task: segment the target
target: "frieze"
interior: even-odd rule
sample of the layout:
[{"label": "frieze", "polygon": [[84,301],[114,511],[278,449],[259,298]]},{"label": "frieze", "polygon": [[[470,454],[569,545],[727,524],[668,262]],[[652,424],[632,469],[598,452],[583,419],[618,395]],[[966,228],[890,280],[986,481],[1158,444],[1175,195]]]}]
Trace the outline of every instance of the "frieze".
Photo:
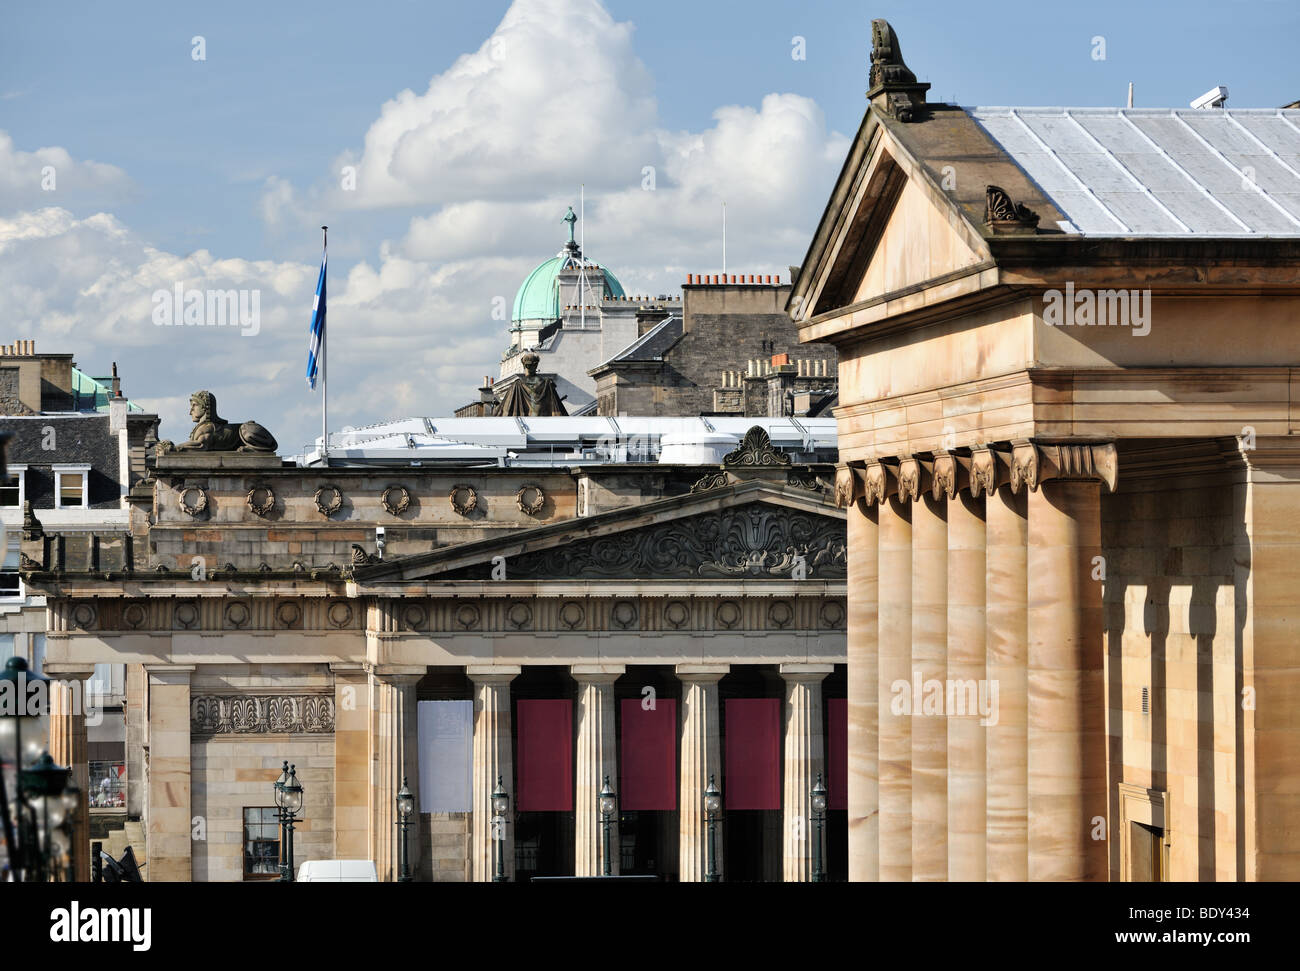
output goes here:
[{"label": "frieze", "polygon": [[326,695],[235,695],[231,696],[199,695],[191,699],[191,735],[330,734],[335,731],[335,703],[333,697]]},{"label": "frieze", "polygon": [[[767,577],[787,579],[801,562],[810,580],[845,577],[846,525],[840,519],[784,510],[761,502],[616,535],[587,540],[513,558],[510,577],[521,579],[633,578],[659,579]],[[482,572],[480,567],[450,573],[449,579],[466,572]]]}]

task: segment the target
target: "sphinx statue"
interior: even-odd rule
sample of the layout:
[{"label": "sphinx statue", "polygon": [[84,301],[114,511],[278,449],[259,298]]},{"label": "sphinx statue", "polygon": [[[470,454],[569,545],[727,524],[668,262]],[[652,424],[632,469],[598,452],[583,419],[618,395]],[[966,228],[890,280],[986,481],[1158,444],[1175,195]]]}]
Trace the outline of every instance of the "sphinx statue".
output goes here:
[{"label": "sphinx statue", "polygon": [[541,359],[537,354],[529,352],[520,358],[526,374],[509,386],[504,397],[498,403],[496,414],[502,416],[537,417],[548,416],[567,416],[567,412],[557,391],[554,380],[538,376],[536,372]]},{"label": "sphinx statue", "polygon": [[195,423],[188,439],[177,444],[167,440],[158,442],[155,453],[160,455],[175,451],[228,451],[274,453],[277,447],[277,441],[265,427],[253,421],[247,421],[237,426],[224,420],[217,414],[215,397],[210,391],[200,390],[190,396],[190,416]]}]

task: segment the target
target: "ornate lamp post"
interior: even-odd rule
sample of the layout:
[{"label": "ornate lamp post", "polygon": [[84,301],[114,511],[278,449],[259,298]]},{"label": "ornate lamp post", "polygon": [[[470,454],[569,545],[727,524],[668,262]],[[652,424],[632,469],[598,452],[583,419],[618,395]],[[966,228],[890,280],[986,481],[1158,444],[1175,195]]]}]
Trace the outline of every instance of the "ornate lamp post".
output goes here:
[{"label": "ornate lamp post", "polygon": [[[40,780],[56,778],[40,774],[32,775],[22,767],[26,756],[23,739],[24,729],[32,730],[38,723],[48,699],[49,680],[29,671],[24,657],[10,657],[0,675],[0,760],[6,750],[12,750],[16,787],[12,815],[4,774],[0,770],[0,824],[8,854],[10,868],[15,882],[22,882],[25,876],[44,880],[46,868],[44,857],[49,848],[48,841],[42,848],[38,818],[32,817],[32,806],[25,801],[33,796],[33,786],[42,801],[46,793],[40,788],[45,784]],[[46,752],[42,758],[49,761],[32,768],[46,770],[52,767],[63,772],[58,778],[58,788],[49,794],[59,798],[66,784],[69,771],[55,765]],[[62,805],[55,811],[62,821]]]},{"label": "ornate lamp post", "polygon": [[277,817],[280,828],[279,853],[280,882],[289,882],[288,867],[286,848],[286,815],[284,811],[284,801],[283,788],[289,777],[289,765],[286,759],[283,764],[282,774],[274,783],[274,798],[277,810]]},{"label": "ornate lamp post", "polygon": [[720,792],[716,786],[713,775],[710,775],[709,782],[704,795],[704,804],[707,822],[707,850],[705,882],[720,882],[720,875],[717,869],[716,842],[717,836],[716,829],[721,814],[722,802]]},{"label": "ornate lamp post", "polygon": [[402,786],[398,793],[396,798],[398,817],[397,823],[400,834],[399,857],[399,882],[411,882],[408,855],[408,831],[410,824],[410,817],[414,811],[415,804],[413,795],[408,787],[405,775]]},{"label": "ornate lamp post", "polygon": [[598,796],[598,802],[603,831],[602,874],[609,877],[612,872],[610,855],[611,851],[611,833],[617,809],[617,797],[611,785],[607,774]]},{"label": "ornate lamp post", "polygon": [[819,773],[815,784],[811,791],[811,806],[813,818],[815,825],[815,840],[813,850],[813,863],[812,882],[826,882],[826,874],[824,864],[824,828],[825,814],[827,807],[827,791],[823,783],[821,774]]},{"label": "ornate lamp post", "polygon": [[303,788],[296,776],[296,765],[291,765],[288,779],[282,787],[281,791],[283,795],[283,808],[286,818],[286,849],[288,882],[293,882],[295,878],[294,867],[294,848],[293,844],[294,830],[294,824],[297,813],[302,810],[303,802]]},{"label": "ornate lamp post", "polygon": [[501,775],[491,795],[491,803],[493,814],[492,825],[493,847],[493,882],[506,882],[504,852],[505,834],[504,829],[506,825],[509,806],[509,797],[503,786]]}]

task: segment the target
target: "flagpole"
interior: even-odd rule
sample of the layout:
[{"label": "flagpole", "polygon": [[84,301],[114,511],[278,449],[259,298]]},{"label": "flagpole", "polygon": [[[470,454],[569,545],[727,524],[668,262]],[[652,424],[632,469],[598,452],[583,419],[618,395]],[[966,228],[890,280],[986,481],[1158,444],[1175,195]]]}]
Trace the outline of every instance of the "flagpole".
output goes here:
[{"label": "flagpole", "polygon": [[[326,328],[322,328],[320,339],[320,360],[322,400],[322,464],[328,467],[328,434],[327,411],[327,337]],[[327,226],[322,226],[323,236],[323,247],[326,257],[328,244]],[[327,267],[327,258],[324,263]]]}]

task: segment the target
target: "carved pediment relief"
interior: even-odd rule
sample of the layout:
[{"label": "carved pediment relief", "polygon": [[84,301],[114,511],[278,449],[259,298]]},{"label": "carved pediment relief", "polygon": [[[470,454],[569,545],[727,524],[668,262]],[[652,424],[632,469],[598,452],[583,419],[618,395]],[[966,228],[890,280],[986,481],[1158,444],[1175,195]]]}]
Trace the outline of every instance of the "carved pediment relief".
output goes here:
[{"label": "carved pediment relief", "polygon": [[[509,579],[557,580],[570,579],[841,579],[845,577],[846,523],[842,519],[764,502],[752,502],[614,534],[577,541],[508,558],[506,568]],[[463,567],[439,576],[446,579],[488,579],[491,563]]]}]

